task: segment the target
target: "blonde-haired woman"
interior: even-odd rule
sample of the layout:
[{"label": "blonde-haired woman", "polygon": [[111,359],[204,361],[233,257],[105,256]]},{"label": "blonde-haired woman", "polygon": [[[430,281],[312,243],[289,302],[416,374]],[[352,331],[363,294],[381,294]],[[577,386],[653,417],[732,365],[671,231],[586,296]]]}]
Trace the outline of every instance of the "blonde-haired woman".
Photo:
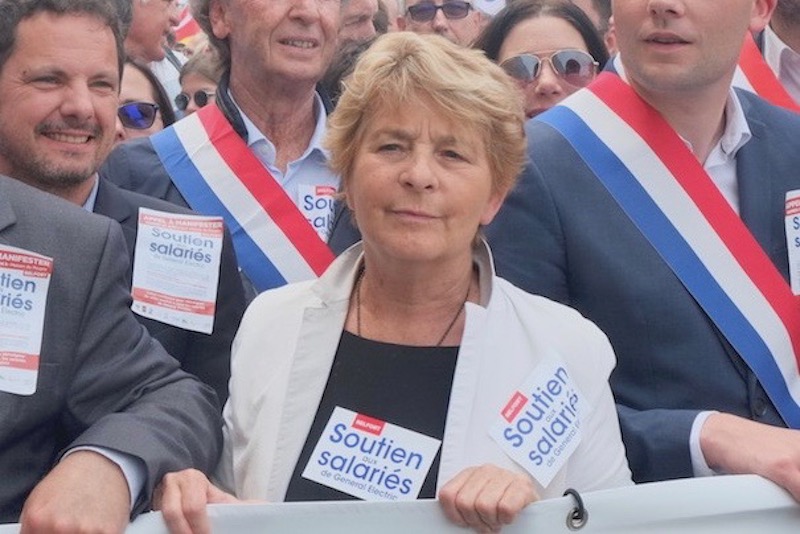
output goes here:
[{"label": "blonde-haired woman", "polygon": [[[569,486],[584,491],[631,483],[607,378],[616,361],[605,335],[571,309],[523,292],[495,276],[489,250],[479,235],[480,227],[490,222],[513,184],[524,158],[523,112],[511,80],[479,52],[459,47],[438,36],[399,33],[382,36],[359,60],[328,126],[332,167],[342,175],[344,196],[364,240],[341,255],[318,280],[265,292],[248,309],[234,345],[230,399],[225,409],[225,451],[218,472],[220,483],[240,498],[276,501],[353,499],[386,500],[438,497],[448,518],[481,531],[497,530],[537,498],[559,496]],[[205,526],[204,512],[183,504],[230,499],[194,471],[166,477],[160,506],[175,532],[190,524]],[[562,420],[556,447],[538,448],[531,435],[543,435],[545,415]]]}]

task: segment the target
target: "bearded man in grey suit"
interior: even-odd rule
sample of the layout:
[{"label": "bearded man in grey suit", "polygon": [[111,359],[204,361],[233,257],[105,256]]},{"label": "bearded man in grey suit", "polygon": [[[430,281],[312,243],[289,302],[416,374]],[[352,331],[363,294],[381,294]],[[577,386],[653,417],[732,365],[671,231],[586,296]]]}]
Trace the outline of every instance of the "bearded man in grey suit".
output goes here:
[{"label": "bearded man in grey suit", "polygon": [[[137,513],[147,507],[154,486],[166,472],[194,464],[208,471],[215,465],[221,443],[221,427],[215,395],[209,388],[179,369],[178,365],[132,316],[127,281],[127,253],[119,226],[110,219],[88,213],[64,201],[0,175],[0,251],[6,245],[52,258],[53,266],[47,296],[35,393],[25,396],[0,390],[0,523],[17,521],[26,498],[22,524],[46,529],[57,523],[70,527],[106,526],[121,531],[131,511]],[[8,349],[0,344],[0,353]]]},{"label": "bearded man in grey suit", "polygon": [[[3,176],[0,188],[0,376],[0,522],[22,521],[24,531],[123,531],[130,515],[147,508],[155,485],[166,472],[194,465],[208,472],[216,463],[221,443],[219,408],[213,391],[183,371],[136,320],[130,309],[129,258],[119,224]],[[0,31],[0,92],[6,99],[0,107],[0,169],[4,172],[34,169],[65,184],[79,181],[104,158],[111,140],[103,133],[113,128],[120,68],[121,41],[116,12],[107,0],[0,0],[0,20],[17,24],[12,32]],[[14,301],[28,286],[21,282],[31,271],[9,263],[11,257],[35,257],[48,266],[47,275],[39,278],[41,303]],[[20,351],[20,343],[38,348]]]},{"label": "bearded man in grey suit", "polygon": [[[140,207],[167,213],[191,214],[189,210],[121,189],[108,181],[99,179],[97,169],[111,149],[114,140],[118,105],[120,34],[116,28],[105,35],[58,30],[72,24],[70,12],[55,18],[56,9],[79,9],[79,3],[65,0],[49,4],[30,0],[0,0],[0,5],[6,11],[0,21],[0,172],[119,222],[131,257],[131,274],[136,260],[145,261],[134,254],[137,237]],[[222,405],[226,401],[230,366],[230,347],[246,305],[244,291],[230,237],[226,231],[220,243],[220,261],[198,276],[208,278],[212,271],[218,274],[211,327],[204,330],[183,324],[179,320],[159,321],[157,316],[136,316],[149,331],[186,370],[214,388]],[[50,39],[42,40],[39,35],[48,35]]]}]

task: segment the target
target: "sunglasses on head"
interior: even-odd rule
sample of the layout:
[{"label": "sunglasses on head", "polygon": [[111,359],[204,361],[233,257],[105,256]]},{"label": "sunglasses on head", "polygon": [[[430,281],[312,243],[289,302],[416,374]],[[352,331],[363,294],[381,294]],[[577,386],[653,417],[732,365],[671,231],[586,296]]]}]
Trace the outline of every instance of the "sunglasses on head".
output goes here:
[{"label": "sunglasses on head", "polygon": [[452,0],[436,6],[433,2],[425,2],[408,7],[407,12],[411,19],[416,22],[428,22],[434,19],[438,10],[441,10],[446,19],[461,19],[466,17],[473,6],[469,2],[458,0]]},{"label": "sunglasses on head", "polygon": [[593,58],[590,54],[579,50],[558,50],[548,57],[542,57],[532,54],[521,54],[507,59],[500,64],[501,68],[513,78],[523,83],[530,83],[538,77],[542,69],[542,65],[545,61],[549,62],[554,72],[562,79],[571,85],[578,87],[586,87],[594,78],[599,64]]},{"label": "sunglasses on head", "polygon": [[208,104],[211,98],[215,97],[215,93],[202,90],[198,90],[192,95],[182,92],[175,97],[175,103],[177,108],[182,111],[186,111],[192,98],[199,109]]},{"label": "sunglasses on head", "polygon": [[146,129],[152,126],[155,120],[159,107],[157,104],[142,102],[131,102],[118,107],[118,117],[124,127],[134,129]]}]

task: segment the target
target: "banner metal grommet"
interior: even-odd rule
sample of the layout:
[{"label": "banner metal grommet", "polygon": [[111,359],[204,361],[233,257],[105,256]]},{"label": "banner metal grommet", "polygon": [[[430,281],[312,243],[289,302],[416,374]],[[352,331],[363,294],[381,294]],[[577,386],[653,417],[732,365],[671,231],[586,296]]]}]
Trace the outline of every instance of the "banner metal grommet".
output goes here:
[{"label": "banner metal grommet", "polygon": [[576,506],[569,511],[566,518],[566,525],[569,530],[574,531],[582,529],[588,522],[588,512],[584,505],[583,500],[578,491],[572,488],[568,488],[563,495],[565,496],[570,495],[576,500]]}]

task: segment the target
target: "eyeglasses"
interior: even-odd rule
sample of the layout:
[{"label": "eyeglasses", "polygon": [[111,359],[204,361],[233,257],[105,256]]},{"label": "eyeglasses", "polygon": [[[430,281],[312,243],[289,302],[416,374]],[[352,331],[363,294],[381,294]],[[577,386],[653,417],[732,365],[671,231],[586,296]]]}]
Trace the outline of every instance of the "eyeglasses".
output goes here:
[{"label": "eyeglasses", "polygon": [[540,75],[542,69],[542,65],[545,61],[549,62],[554,72],[562,79],[571,85],[578,87],[586,87],[594,78],[599,65],[590,54],[579,50],[560,50],[547,57],[542,57],[532,54],[523,54],[511,57],[500,64],[501,68],[513,78],[523,83],[530,83]]},{"label": "eyeglasses", "polygon": [[131,102],[118,107],[118,117],[124,127],[134,129],[146,129],[152,126],[155,120],[159,108],[156,104],[144,102]]},{"label": "eyeglasses", "polygon": [[191,96],[186,93],[182,92],[175,97],[175,103],[177,108],[182,111],[185,111],[189,105],[192,97],[198,108],[201,108],[207,105],[210,100],[215,96],[215,93],[202,90],[198,90]]},{"label": "eyeglasses", "polygon": [[411,19],[416,22],[428,22],[434,19],[438,10],[441,10],[444,16],[449,20],[456,19],[462,19],[466,17],[473,6],[469,2],[458,0],[451,0],[440,5],[436,5],[430,2],[425,2],[408,7],[407,12]]}]

